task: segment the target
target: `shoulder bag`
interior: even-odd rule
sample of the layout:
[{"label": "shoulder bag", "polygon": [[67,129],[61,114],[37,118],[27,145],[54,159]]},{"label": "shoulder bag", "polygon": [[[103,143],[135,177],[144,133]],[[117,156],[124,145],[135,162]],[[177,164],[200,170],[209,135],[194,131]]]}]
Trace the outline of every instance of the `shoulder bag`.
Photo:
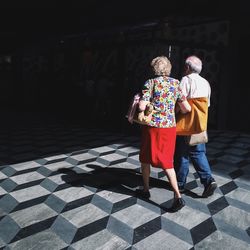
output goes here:
[{"label": "shoulder bag", "polygon": [[133,99],[132,99],[126,116],[129,122],[132,124],[133,122],[144,125],[148,125],[151,120],[154,109],[153,105],[150,101],[146,106],[146,108],[144,111],[140,111],[139,108],[139,103],[141,99],[141,95],[138,93],[134,95]]}]

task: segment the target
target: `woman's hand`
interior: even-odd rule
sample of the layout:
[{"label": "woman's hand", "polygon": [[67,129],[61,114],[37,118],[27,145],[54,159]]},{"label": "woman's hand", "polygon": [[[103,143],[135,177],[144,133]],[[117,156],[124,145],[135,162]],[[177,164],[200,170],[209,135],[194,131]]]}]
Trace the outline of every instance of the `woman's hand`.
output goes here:
[{"label": "woman's hand", "polygon": [[186,99],[185,101],[179,102],[178,103],[180,110],[180,112],[184,114],[190,112],[191,111],[191,107],[188,101]]},{"label": "woman's hand", "polygon": [[144,111],[145,110],[147,105],[147,104],[150,102],[146,101],[141,100],[139,103],[139,111]]}]

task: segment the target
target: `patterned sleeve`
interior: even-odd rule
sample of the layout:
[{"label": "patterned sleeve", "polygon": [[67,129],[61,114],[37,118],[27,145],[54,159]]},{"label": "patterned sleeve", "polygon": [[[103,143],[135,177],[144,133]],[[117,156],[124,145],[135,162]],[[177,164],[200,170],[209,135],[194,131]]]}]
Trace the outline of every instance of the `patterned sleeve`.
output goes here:
[{"label": "patterned sleeve", "polygon": [[151,80],[147,80],[144,85],[142,89],[142,93],[141,100],[146,101],[150,101],[150,100],[152,96],[152,82]]},{"label": "patterned sleeve", "polygon": [[186,100],[186,96],[184,95],[179,83],[179,82],[178,80],[177,87],[177,100],[178,102],[182,102]]}]

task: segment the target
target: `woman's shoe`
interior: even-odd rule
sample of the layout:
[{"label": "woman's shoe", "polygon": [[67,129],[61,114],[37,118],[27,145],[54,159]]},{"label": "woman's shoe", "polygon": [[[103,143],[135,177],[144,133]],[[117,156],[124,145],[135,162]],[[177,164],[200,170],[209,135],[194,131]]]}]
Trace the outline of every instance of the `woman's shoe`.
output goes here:
[{"label": "woman's shoe", "polygon": [[176,212],[185,206],[185,201],[181,198],[176,198],[173,203],[170,209],[171,212]]},{"label": "woman's shoe", "polygon": [[149,191],[144,191],[141,189],[136,189],[135,192],[136,192],[136,196],[147,199],[151,197],[149,196],[151,196]]}]

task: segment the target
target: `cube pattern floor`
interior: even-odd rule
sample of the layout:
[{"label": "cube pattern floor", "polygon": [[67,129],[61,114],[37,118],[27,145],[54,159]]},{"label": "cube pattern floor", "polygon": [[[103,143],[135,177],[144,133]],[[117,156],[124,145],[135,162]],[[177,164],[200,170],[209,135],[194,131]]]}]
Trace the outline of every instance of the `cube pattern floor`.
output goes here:
[{"label": "cube pattern floor", "polygon": [[203,188],[192,165],[188,177],[187,187],[188,191],[183,196],[186,202],[186,207],[176,213],[171,213],[166,209],[172,204],[173,194],[169,187],[166,177],[161,169],[151,168],[151,199],[140,199],[135,196],[135,189],[142,185],[139,160],[139,137],[107,132],[99,130],[82,129],[78,127],[68,128],[54,125],[47,127],[41,127],[2,131],[0,137],[0,249],[44,249],[48,250],[65,249],[103,250],[120,249],[146,250],[175,249],[249,249],[250,245],[250,135],[227,131],[209,131],[209,141],[207,145],[207,155],[218,186],[213,196],[206,198],[201,197]]}]

